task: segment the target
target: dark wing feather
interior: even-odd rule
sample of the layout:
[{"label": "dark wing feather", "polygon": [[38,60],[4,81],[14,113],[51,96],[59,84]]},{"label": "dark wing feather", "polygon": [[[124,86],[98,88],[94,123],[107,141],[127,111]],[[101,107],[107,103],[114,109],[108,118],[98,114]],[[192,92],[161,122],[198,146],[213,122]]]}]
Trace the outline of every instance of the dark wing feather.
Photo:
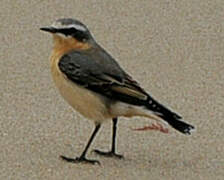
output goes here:
[{"label": "dark wing feather", "polygon": [[[60,60],[58,65],[60,69],[66,76],[70,80],[86,88],[116,101],[117,100],[136,105],[143,105],[148,97],[147,93],[141,88],[136,81],[132,80],[130,76],[125,73],[119,66],[114,66],[114,64],[110,66],[109,65],[102,67],[102,65],[92,59],[90,59],[88,55],[78,51],[73,51],[63,56]],[[119,73],[112,73],[116,71]],[[113,70],[114,67],[117,70]]]}]

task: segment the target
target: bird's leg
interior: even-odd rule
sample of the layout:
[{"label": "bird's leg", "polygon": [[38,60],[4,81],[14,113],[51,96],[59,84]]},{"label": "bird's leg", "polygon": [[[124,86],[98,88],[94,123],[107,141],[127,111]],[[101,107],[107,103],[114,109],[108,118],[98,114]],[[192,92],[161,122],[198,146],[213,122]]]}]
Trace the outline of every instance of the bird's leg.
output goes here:
[{"label": "bird's leg", "polygon": [[86,154],[88,149],[92,142],[94,138],[101,126],[99,123],[98,125],[96,125],[95,129],[90,138],[85,148],[80,157],[74,158],[76,159],[66,157],[64,156],[60,156],[62,159],[68,162],[75,163],[85,163],[96,164],[94,163],[100,164],[100,162],[96,160],[94,160],[86,159]]},{"label": "bird's leg", "polygon": [[105,152],[98,150],[94,150],[94,152],[100,155],[107,157],[112,157],[119,158],[119,159],[123,158],[123,155],[116,154],[115,150],[116,142],[116,138],[117,122],[118,119],[117,118],[113,118],[113,129],[112,140],[112,144],[111,151],[107,152]]}]

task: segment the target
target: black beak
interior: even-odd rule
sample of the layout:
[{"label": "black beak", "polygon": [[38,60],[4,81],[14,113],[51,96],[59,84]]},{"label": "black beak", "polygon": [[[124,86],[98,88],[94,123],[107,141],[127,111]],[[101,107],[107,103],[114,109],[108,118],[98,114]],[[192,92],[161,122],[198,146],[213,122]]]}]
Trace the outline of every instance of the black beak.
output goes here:
[{"label": "black beak", "polygon": [[56,29],[52,27],[41,27],[40,30],[52,33],[56,33]]}]

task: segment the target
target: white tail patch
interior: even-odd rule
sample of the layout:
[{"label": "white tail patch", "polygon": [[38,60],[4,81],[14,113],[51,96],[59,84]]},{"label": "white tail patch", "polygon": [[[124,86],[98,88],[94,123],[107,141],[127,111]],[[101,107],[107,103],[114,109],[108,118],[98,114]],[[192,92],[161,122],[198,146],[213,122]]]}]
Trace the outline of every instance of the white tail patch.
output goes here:
[{"label": "white tail patch", "polygon": [[156,115],[156,112],[151,111],[147,109],[143,106],[141,106],[133,105],[122,102],[118,102],[116,103],[111,105],[110,109],[110,113],[115,117],[120,116],[128,117],[137,116],[141,116],[149,118],[163,123],[167,125],[167,122],[163,121],[161,118]]}]

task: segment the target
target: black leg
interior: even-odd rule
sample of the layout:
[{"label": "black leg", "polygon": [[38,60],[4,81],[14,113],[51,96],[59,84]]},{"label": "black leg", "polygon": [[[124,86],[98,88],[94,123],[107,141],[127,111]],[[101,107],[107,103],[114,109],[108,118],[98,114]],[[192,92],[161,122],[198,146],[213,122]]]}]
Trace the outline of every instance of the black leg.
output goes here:
[{"label": "black leg", "polygon": [[116,118],[114,118],[113,121],[113,130],[112,139],[112,143],[111,152],[115,153],[116,139],[117,124],[118,119]]},{"label": "black leg", "polygon": [[116,143],[116,139],[117,123],[118,119],[117,118],[113,118],[113,127],[112,142],[111,151],[107,152],[105,152],[98,150],[94,150],[94,152],[100,155],[107,157],[115,157],[120,159],[124,157],[122,155],[116,154],[115,149]]},{"label": "black leg", "polygon": [[90,138],[85,148],[80,157],[74,158],[76,159],[66,157],[64,156],[60,156],[62,159],[68,162],[77,163],[83,162],[84,163],[89,163],[93,164],[97,163],[100,164],[99,161],[95,160],[92,160],[86,159],[86,154],[88,150],[88,149],[92,142],[94,138],[101,126],[99,123],[98,125],[96,125],[95,129]]}]

